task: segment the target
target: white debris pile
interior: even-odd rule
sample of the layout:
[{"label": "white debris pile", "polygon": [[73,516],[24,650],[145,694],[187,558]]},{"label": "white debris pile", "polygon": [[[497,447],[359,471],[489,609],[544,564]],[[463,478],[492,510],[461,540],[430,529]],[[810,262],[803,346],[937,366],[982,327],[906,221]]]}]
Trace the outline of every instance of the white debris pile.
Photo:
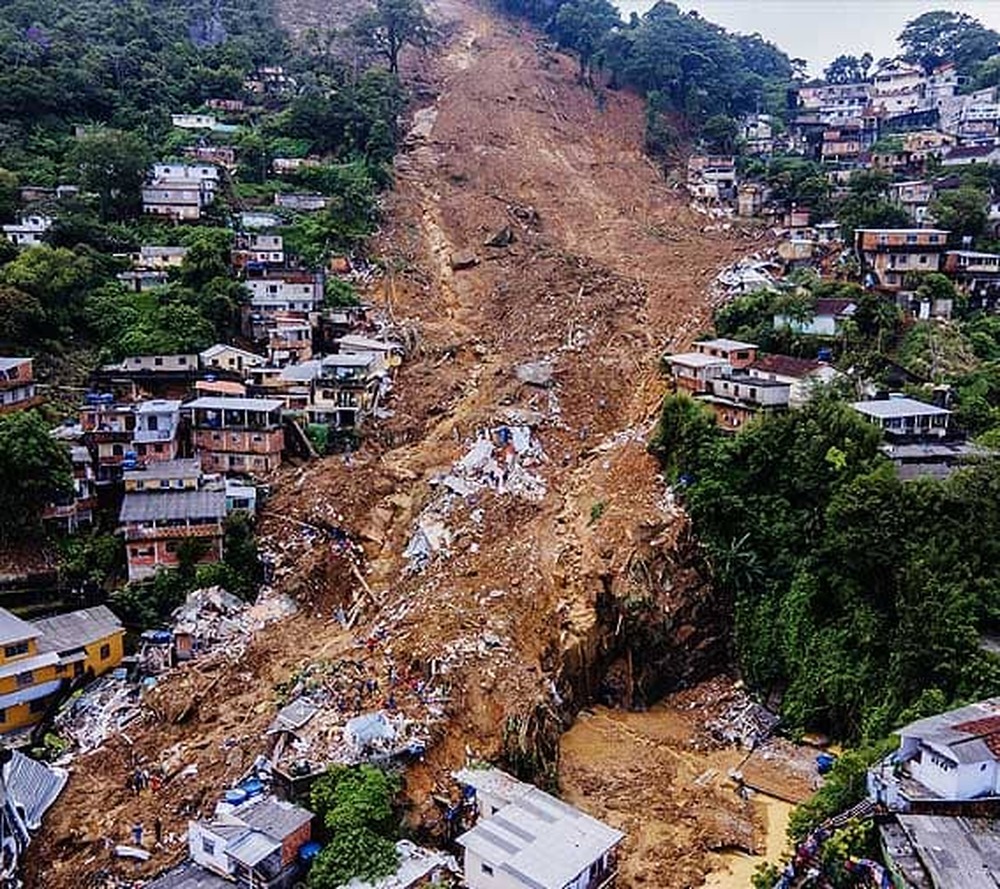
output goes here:
[{"label": "white debris pile", "polygon": [[192,638],[194,654],[203,653],[220,646],[233,653],[234,649],[242,649],[251,632],[247,603],[219,586],[213,586],[195,590],[188,594],[185,603],[174,611],[172,616],[174,637],[185,635]]},{"label": "white debris pile", "polygon": [[719,273],[710,286],[710,294],[714,304],[762,289],[777,291],[778,284],[772,272],[773,264],[759,254],[752,255],[739,260]]},{"label": "white debris pile", "polygon": [[121,732],[141,714],[140,691],[138,686],[125,680],[111,676],[105,676],[93,683],[85,690],[75,695],[60,709],[55,718],[55,727],[60,736],[73,741],[80,752],[87,752],[100,746],[108,737]]},{"label": "white debris pile", "polygon": [[549,460],[529,425],[501,425],[479,433],[465,454],[453,464],[449,472],[430,480],[441,490],[419,514],[414,531],[404,552],[411,571],[421,571],[437,556],[449,556],[454,537],[447,520],[456,504],[463,501],[473,506],[480,495],[490,491],[498,495],[510,495],[534,502],[542,501],[546,491],[545,480],[533,470]]}]

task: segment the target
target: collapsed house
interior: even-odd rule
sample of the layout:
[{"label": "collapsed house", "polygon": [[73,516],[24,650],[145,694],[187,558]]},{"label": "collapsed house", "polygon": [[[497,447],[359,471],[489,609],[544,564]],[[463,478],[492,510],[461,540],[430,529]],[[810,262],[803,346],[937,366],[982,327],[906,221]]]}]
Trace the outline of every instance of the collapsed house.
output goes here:
[{"label": "collapsed house", "polygon": [[17,875],[32,834],[40,828],[43,816],[55,801],[68,779],[68,773],[64,770],[50,767],[13,750],[3,750],[0,754],[0,843],[0,885],[17,885]]}]

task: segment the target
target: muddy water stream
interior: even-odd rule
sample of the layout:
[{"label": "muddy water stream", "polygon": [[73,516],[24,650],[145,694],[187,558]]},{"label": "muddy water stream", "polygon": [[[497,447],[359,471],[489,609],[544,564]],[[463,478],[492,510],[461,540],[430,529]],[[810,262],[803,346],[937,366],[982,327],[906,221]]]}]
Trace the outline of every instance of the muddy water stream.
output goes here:
[{"label": "muddy water stream", "polygon": [[[748,802],[740,799],[729,773],[740,768],[746,752],[734,747],[720,748],[707,740],[702,729],[708,712],[696,698],[675,696],[645,712],[628,712],[597,707],[582,712],[561,743],[560,782],[564,799],[625,832],[618,885],[622,889],[676,889],[703,885],[712,889],[748,889],[753,870],[763,861],[778,859],[785,846],[785,834],[792,805],[759,793]],[[757,848],[759,855],[716,849]]]}]

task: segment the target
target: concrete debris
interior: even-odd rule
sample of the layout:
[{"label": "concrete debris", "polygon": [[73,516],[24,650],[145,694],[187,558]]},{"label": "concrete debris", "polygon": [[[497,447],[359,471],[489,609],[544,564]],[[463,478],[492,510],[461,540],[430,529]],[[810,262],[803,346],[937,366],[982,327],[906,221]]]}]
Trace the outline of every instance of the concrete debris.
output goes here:
[{"label": "concrete debris", "polygon": [[458,501],[474,504],[479,496],[490,490],[499,495],[510,495],[536,503],[545,497],[546,487],[544,479],[531,470],[548,460],[540,443],[528,425],[504,425],[480,432],[467,451],[452,467],[450,472],[430,480],[441,489],[439,493],[417,517],[416,526],[404,552],[411,572],[423,570],[438,555],[449,556],[455,535],[448,525],[448,518]]},{"label": "concrete debris", "polygon": [[548,387],[553,383],[554,366],[549,362],[540,361],[538,362],[531,362],[519,365],[515,369],[515,374],[520,382],[540,387]]},{"label": "concrete debris", "polygon": [[372,882],[364,881],[356,877],[346,884],[344,889],[407,889],[420,885],[449,885],[450,881],[444,879],[445,872],[455,875],[460,874],[460,869],[454,857],[441,852],[420,847],[408,840],[400,840],[395,844],[400,863],[395,873]]},{"label": "concrete debris", "polygon": [[84,690],[76,694],[60,709],[55,718],[55,727],[60,736],[73,741],[79,752],[84,753],[98,748],[110,737],[123,731],[127,726],[141,715],[140,688],[137,684],[109,675],[99,679]]},{"label": "concrete debris", "polygon": [[366,640],[365,647],[371,656],[369,664],[350,660],[314,662],[301,671],[288,691],[295,699],[280,711],[267,733],[274,738],[270,762],[294,779],[324,770],[330,763],[353,764],[365,762],[383,762],[421,756],[430,742],[432,726],[445,718],[441,704],[448,698],[447,690],[399,667],[387,650],[378,651],[386,636],[379,634]]},{"label": "concrete debris", "polygon": [[500,248],[507,247],[516,240],[513,229],[508,225],[495,232],[491,237],[484,242],[484,246],[496,248]]},{"label": "concrete debris", "polygon": [[217,585],[189,592],[184,604],[173,612],[173,633],[176,656],[178,661],[195,658],[220,645],[231,651],[234,645],[247,641],[252,629],[249,619],[247,603]]},{"label": "concrete debris", "polygon": [[461,251],[451,255],[450,260],[450,264],[452,269],[457,271],[471,268],[479,264],[479,260],[477,256],[470,251]]},{"label": "concrete debris", "polygon": [[738,744],[751,751],[769,738],[780,721],[779,717],[765,707],[749,698],[745,693],[740,692],[718,717],[708,723],[708,729],[715,738],[725,743]]},{"label": "concrete debris", "polygon": [[753,254],[723,269],[716,277],[710,288],[714,302],[719,302],[762,289],[776,291],[779,287],[773,272],[775,265],[758,254]]}]

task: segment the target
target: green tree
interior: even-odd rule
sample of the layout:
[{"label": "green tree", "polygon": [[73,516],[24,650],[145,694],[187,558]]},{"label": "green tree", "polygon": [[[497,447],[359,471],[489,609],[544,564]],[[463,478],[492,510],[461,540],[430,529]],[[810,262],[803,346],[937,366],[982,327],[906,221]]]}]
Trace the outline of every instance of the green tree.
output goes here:
[{"label": "green tree", "polygon": [[570,0],[561,4],[554,20],[553,32],[560,44],[576,53],[579,61],[579,79],[582,83],[587,74],[593,58],[611,30],[621,24],[618,10],[607,0]]},{"label": "green tree", "polygon": [[943,192],[930,204],[930,210],[937,225],[949,231],[956,236],[967,236],[975,239],[981,236],[985,230],[988,219],[989,196],[975,187],[964,185],[958,189]]},{"label": "green tree", "polygon": [[706,450],[716,442],[719,435],[714,415],[701,404],[685,394],[667,395],[662,405],[659,420],[650,443],[650,452],[658,456],[670,477],[674,479],[683,474],[697,472],[705,456]]},{"label": "green tree", "polygon": [[5,517],[0,523],[0,542],[8,542],[38,529],[44,507],[49,502],[72,491],[72,474],[68,449],[50,435],[48,427],[36,411],[30,410],[0,417],[0,512]]},{"label": "green tree", "polygon": [[824,70],[824,77],[828,82],[838,84],[855,83],[866,79],[868,69],[873,61],[870,53],[865,53],[861,58],[851,55],[841,55],[834,59]]},{"label": "green tree", "polygon": [[40,334],[45,330],[46,315],[42,304],[38,297],[11,286],[0,285],[0,342],[12,349],[26,347],[37,342]]},{"label": "green tree", "polygon": [[16,173],[0,168],[0,221],[7,222],[12,221],[19,206],[19,179]]},{"label": "green tree", "polygon": [[392,804],[401,787],[398,778],[372,766],[364,765],[356,767],[332,766],[313,786],[310,797],[312,807],[334,838],[319,855],[310,872],[309,885],[312,889],[336,889],[356,877],[362,880],[374,881],[395,871],[399,861],[394,842],[396,828]]},{"label": "green tree", "polygon": [[1000,36],[997,32],[985,27],[975,18],[965,13],[940,10],[925,13],[908,22],[897,38],[907,60],[921,64],[928,71],[945,61],[955,61],[961,73],[968,73],[978,63],[997,53]]},{"label": "green tree", "polygon": [[233,242],[233,232],[227,229],[217,229],[204,228],[193,231],[186,239],[187,252],[182,260],[180,279],[185,286],[197,290],[206,286],[215,279],[229,277],[230,267],[230,252]]},{"label": "green tree", "polygon": [[359,41],[387,61],[391,74],[397,74],[399,69],[399,55],[405,45],[425,46],[430,42],[431,25],[420,0],[375,0],[374,8],[360,17],[352,27]]},{"label": "green tree", "polygon": [[739,130],[737,122],[732,118],[723,114],[718,114],[710,117],[705,123],[702,129],[702,136],[705,140],[710,151],[725,154],[730,154],[735,151]]},{"label": "green tree", "polygon": [[366,828],[347,828],[336,833],[331,841],[317,856],[310,870],[308,882],[310,889],[339,889],[356,877],[364,882],[374,882],[395,872],[399,863],[399,858],[394,842]]},{"label": "green tree", "polygon": [[100,216],[102,221],[126,219],[138,215],[141,209],[141,190],[151,159],[149,148],[140,137],[133,133],[101,129],[81,136],[71,150],[67,160],[76,171],[84,188],[96,192],[100,198]]},{"label": "green tree", "polygon": [[95,259],[89,254],[60,247],[54,248],[44,244],[23,251],[0,271],[0,281],[36,298],[42,305],[47,321],[57,325],[68,325],[72,323],[77,308],[90,288],[97,286],[103,277]]}]

